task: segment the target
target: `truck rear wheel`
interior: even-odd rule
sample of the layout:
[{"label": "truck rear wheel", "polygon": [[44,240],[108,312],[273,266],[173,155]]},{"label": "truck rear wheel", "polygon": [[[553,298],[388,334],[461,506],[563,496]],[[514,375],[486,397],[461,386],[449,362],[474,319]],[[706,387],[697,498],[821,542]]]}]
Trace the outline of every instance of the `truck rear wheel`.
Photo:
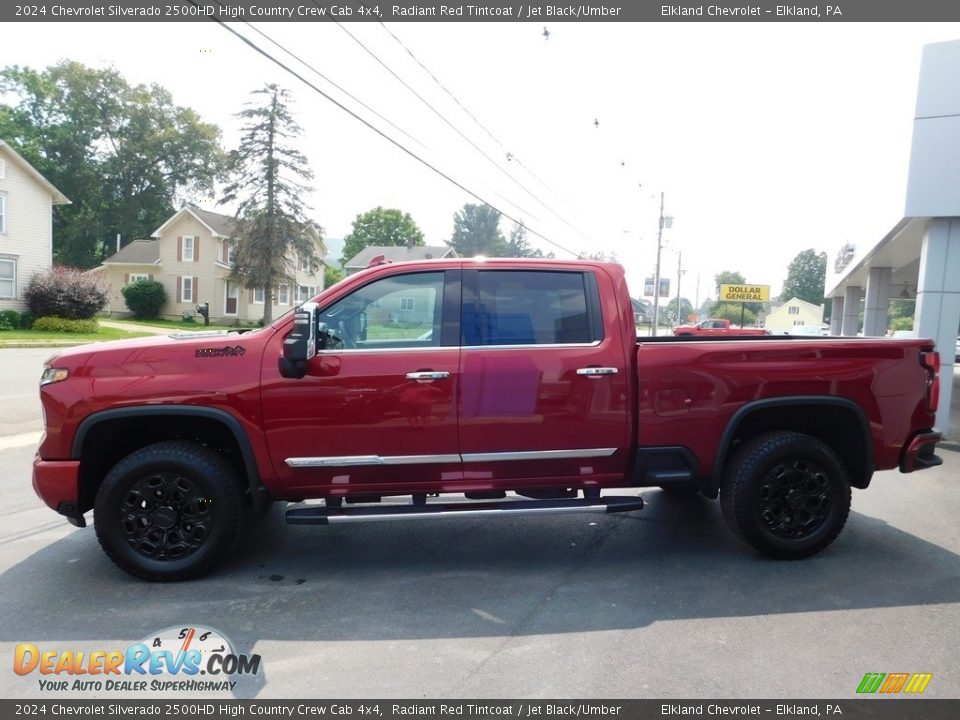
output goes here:
[{"label": "truck rear wheel", "polygon": [[771,432],[753,438],[739,448],[725,470],[720,497],[723,514],[732,530],[760,552],[773,558],[796,559],[813,555],[832,543],[844,526],[850,510],[851,494],[849,479],[842,463],[829,446],[815,438],[795,432]]},{"label": "truck rear wheel", "polygon": [[99,487],[95,502],[95,528],[100,545],[115,564],[130,574],[152,581],[170,581],[194,578],[204,573],[233,547],[239,536],[243,515],[243,493],[235,470],[220,454],[198,444],[182,441],[167,441],[148,446],[129,455],[112,468]]}]

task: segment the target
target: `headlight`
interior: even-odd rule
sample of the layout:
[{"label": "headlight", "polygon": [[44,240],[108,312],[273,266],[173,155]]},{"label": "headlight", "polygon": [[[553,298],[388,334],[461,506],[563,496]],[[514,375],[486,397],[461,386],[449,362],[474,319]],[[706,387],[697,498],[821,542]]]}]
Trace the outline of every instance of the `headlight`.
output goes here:
[{"label": "headlight", "polygon": [[69,370],[62,368],[56,368],[48,367],[45,368],[40,380],[40,386],[60,382],[66,380],[69,376]]}]

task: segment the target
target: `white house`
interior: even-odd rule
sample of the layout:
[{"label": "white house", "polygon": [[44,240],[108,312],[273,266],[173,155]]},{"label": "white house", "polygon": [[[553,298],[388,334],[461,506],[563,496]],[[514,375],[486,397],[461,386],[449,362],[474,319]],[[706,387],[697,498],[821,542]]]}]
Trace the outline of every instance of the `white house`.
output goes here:
[{"label": "white house", "polygon": [[11,309],[23,312],[27,307],[23,294],[28,281],[35,273],[50,270],[52,263],[52,206],[71,203],[66,197],[8,144],[0,139],[0,310]]},{"label": "white house", "polygon": [[775,308],[767,316],[764,323],[765,328],[775,334],[791,333],[794,328],[801,326],[819,328],[822,323],[824,305],[816,305],[794,297]]}]

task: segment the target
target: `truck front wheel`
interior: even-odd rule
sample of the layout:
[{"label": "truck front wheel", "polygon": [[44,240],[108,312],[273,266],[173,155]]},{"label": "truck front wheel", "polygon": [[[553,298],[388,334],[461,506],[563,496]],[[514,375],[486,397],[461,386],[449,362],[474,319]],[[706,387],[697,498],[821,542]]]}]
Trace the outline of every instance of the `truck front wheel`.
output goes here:
[{"label": "truck front wheel", "polygon": [[130,574],[152,581],[186,580],[201,575],[230,550],[238,539],[243,515],[243,496],[236,471],[222,456],[203,446],[191,442],[167,441],[145,447],[127,456],[111,469],[99,487],[95,502],[95,528],[100,545],[115,564]]},{"label": "truck front wheel", "polygon": [[721,490],[721,505],[726,521],[733,531],[762,553],[774,558],[795,559],[813,555],[832,543],[844,526],[850,510],[851,494],[849,479],[842,463],[829,446],[815,438],[795,432],[771,432],[752,438],[739,448],[725,470]]}]

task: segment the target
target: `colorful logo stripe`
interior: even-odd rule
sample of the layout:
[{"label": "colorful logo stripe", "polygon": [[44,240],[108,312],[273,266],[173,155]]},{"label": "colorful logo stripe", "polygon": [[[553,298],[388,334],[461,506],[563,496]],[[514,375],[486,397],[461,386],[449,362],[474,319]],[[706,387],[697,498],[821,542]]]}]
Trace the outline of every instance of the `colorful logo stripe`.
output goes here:
[{"label": "colorful logo stripe", "polygon": [[894,694],[902,692],[916,694],[923,693],[933,677],[933,673],[866,673],[855,691],[859,694],[871,694],[875,693]]}]

